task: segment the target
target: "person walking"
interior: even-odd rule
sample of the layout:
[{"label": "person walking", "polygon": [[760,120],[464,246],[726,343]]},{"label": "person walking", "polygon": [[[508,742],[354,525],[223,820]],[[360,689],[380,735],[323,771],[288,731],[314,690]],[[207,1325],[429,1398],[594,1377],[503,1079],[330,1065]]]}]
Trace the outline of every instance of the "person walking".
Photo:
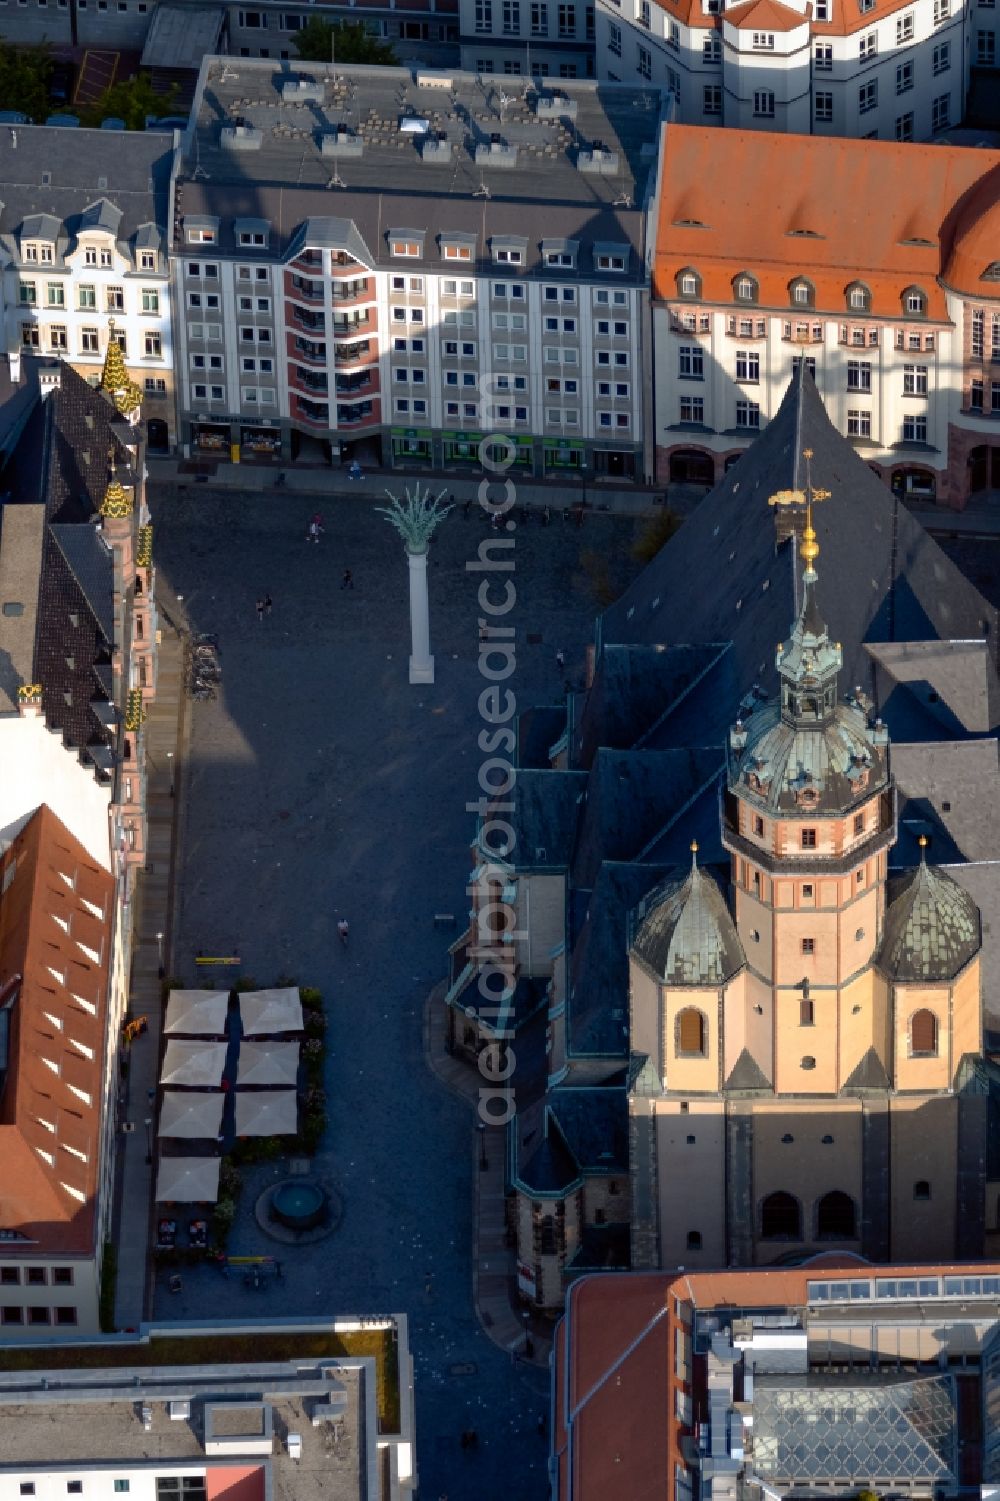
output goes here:
[{"label": "person walking", "polygon": [[265,615],[270,616],[272,612],[273,602],[269,593],[265,594],[263,602]]},{"label": "person walking", "polygon": [[337,927],[340,940],[343,946],[347,946],[349,930],[349,925],[347,919],[342,919],[338,921]]},{"label": "person walking", "polygon": [[264,617],[265,609],[265,601],[263,597],[259,597],[256,602],[256,607],[258,619],[262,621]]},{"label": "person walking", "polygon": [[320,527],[314,518],[309,524],[306,540],[318,546],[320,534]]},{"label": "person walking", "polygon": [[565,654],[561,649],[555,653],[555,662],[559,671],[563,671],[565,667]]},{"label": "person walking", "polygon": [[354,584],[352,570],[349,568],[345,568],[342,579],[341,589],[354,589]]}]

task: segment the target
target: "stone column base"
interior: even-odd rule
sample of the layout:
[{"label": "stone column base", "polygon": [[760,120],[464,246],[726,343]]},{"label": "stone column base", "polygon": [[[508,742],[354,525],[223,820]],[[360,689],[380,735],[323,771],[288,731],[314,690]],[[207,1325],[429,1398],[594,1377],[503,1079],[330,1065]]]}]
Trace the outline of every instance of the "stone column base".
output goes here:
[{"label": "stone column base", "polygon": [[435,679],[434,662],[433,656],[426,659],[418,659],[411,655],[409,659],[409,680],[410,684],[434,683]]}]

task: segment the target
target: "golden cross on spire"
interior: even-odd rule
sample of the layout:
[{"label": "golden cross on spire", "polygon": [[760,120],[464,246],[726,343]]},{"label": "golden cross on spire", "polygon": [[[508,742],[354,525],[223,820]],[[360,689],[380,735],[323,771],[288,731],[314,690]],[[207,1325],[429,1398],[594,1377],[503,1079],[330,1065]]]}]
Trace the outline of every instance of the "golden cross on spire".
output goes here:
[{"label": "golden cross on spire", "polygon": [[831,497],[831,491],[813,487],[811,480],[811,460],[814,452],[808,448],[802,451],[806,462],[806,485],[804,490],[786,490],[780,491],[770,497],[768,503],[772,506],[804,505],[806,509],[806,523],[800,548],[801,555],[806,565],[806,572],[815,576],[815,562],[819,554],[819,549],[812,523],[812,508],[814,504],[827,500]]}]

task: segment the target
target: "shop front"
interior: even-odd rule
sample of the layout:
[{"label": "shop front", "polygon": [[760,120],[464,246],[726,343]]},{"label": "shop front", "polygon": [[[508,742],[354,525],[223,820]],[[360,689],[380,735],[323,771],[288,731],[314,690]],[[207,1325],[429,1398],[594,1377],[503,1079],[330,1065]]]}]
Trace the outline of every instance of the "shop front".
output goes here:
[{"label": "shop front", "polygon": [[392,428],[390,432],[393,465],[404,465],[416,463],[430,463],[433,455],[433,432],[429,429],[408,429]]},{"label": "shop front", "polygon": [[196,450],[207,453],[228,454],[231,441],[229,424],[195,423],[192,428],[193,445]]},{"label": "shop front", "polygon": [[566,439],[543,441],[544,468],[546,474],[570,471],[580,472],[586,469],[586,448],[583,442]]},{"label": "shop front", "polygon": [[610,449],[594,449],[594,475],[601,478],[632,480],[635,476],[636,453],[630,450]]},{"label": "shop front", "polygon": [[282,455],[282,439],[280,429],[273,427],[242,427],[240,431],[241,454],[244,459],[255,460],[279,460]]},{"label": "shop front", "polygon": [[505,470],[509,468],[531,471],[533,466],[534,439],[530,436],[505,435],[494,438],[486,444],[485,457],[487,462]]},{"label": "shop front", "polygon": [[455,465],[480,465],[479,447],[483,439],[482,433],[443,431],[442,435],[443,453],[443,461],[446,466]]}]

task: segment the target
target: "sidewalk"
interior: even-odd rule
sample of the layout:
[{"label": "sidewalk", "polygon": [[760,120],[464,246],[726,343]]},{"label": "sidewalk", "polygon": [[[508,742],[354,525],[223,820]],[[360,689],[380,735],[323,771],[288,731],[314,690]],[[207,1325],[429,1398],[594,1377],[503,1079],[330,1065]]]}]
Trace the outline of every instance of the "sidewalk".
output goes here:
[{"label": "sidewalk", "polygon": [[[205,476],[186,471],[191,464],[175,458],[148,458],[150,483],[273,493],[276,503],[284,496],[321,494],[330,501],[340,498],[367,498],[385,504],[387,490],[401,497],[406,486],[425,485],[436,495],[443,491],[458,502],[476,501],[484,473],[422,470],[408,474],[392,470],[363,470],[360,478],[352,481],[346,468],[325,466],[305,467],[219,462],[207,467]],[[631,515],[650,514],[662,501],[665,487],[616,487],[614,481],[581,481],[570,474],[548,482],[510,474],[517,493],[516,503],[539,508],[549,505],[554,523],[560,521],[562,509],[585,500],[588,511],[605,510]],[[274,484],[279,475],[285,476],[281,486]],[[493,495],[500,499],[503,490],[495,489]]]},{"label": "sidewalk", "polygon": [[[150,705],[144,728],[147,781],[147,858],[139,883],[130,990],[131,1014],[147,1018],[147,1031],[130,1046],[126,1105],[121,1118],[134,1124],[132,1132],[119,1134],[115,1238],[119,1258],[114,1320],[118,1329],[132,1329],[151,1314],[147,1293],[151,1286],[149,1256],[156,1149],[155,1110],[162,1012],[160,968],[169,974],[172,934],[175,826],[189,725],[184,694],[182,639],[161,616],[156,696]],[[146,1163],[150,1146],[154,1163]]]},{"label": "sidewalk", "polygon": [[[505,1182],[506,1128],[487,1127],[484,1132],[473,1129],[473,1294],[477,1317],[491,1340],[514,1357],[547,1369],[551,1347],[551,1326],[532,1317],[527,1323],[511,1303],[516,1273],[516,1251],[507,1243],[504,1192]],[[443,981],[430,993],[424,1008],[424,1047],[426,1063],[442,1085],[474,1107],[478,1096],[478,1078],[467,1064],[451,1056],[446,1049],[446,1027],[442,999],[445,988]],[[532,1356],[524,1353],[527,1332],[531,1336]]]}]

